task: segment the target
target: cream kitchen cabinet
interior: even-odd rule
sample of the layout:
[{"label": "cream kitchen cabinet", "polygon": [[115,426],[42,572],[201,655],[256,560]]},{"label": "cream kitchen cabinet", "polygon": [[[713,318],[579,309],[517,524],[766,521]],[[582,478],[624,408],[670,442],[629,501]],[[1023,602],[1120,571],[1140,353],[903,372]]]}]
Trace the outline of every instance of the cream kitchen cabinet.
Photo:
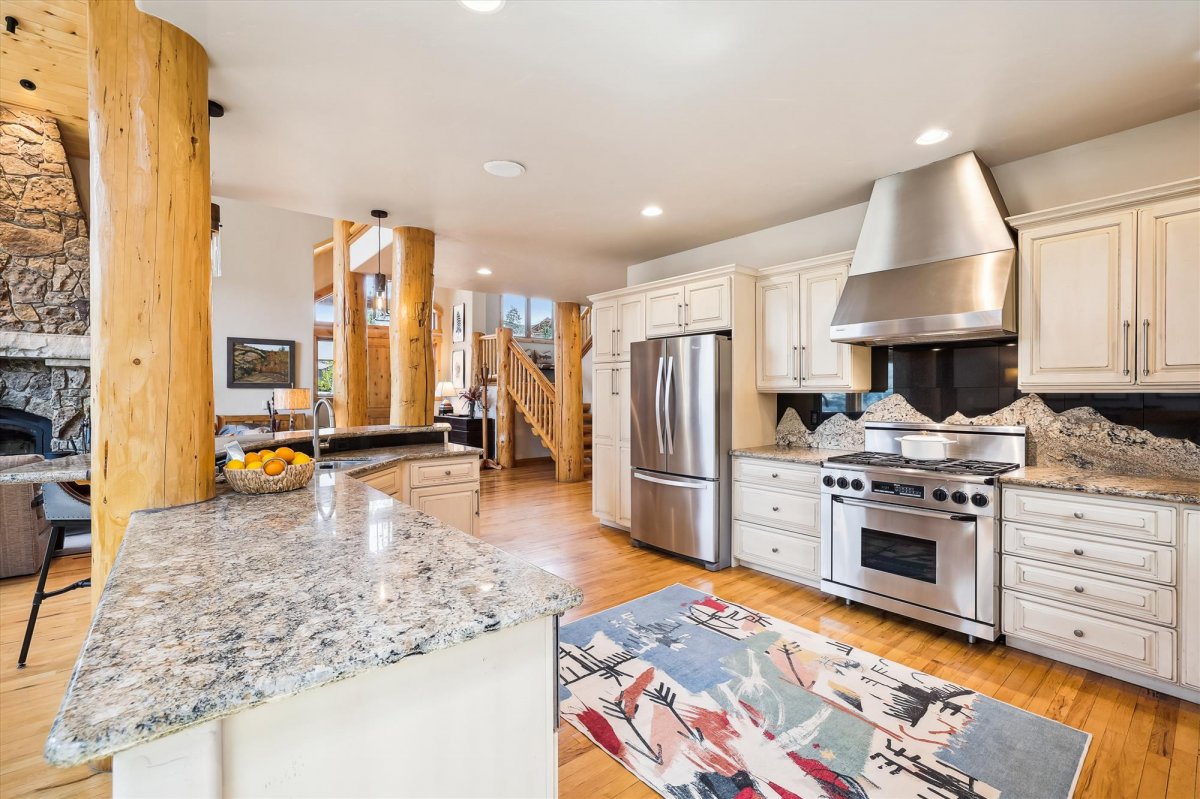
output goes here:
[{"label": "cream kitchen cabinet", "polygon": [[631,500],[630,447],[631,424],[630,401],[630,368],[628,363],[598,365],[594,368],[592,410],[593,421],[592,440],[593,513],[604,522],[624,526],[629,524]]},{"label": "cream kitchen cabinet", "polygon": [[592,314],[593,355],[594,363],[625,362],[629,361],[631,344],[645,339],[644,327],[646,322],[645,299],[641,294],[594,303]]},{"label": "cream kitchen cabinet", "polygon": [[647,293],[645,301],[645,312],[646,316],[645,329],[646,336],[650,338],[682,334],[685,330],[684,313],[685,290],[683,285],[661,287]]},{"label": "cream kitchen cabinet", "polygon": [[728,274],[671,286],[666,286],[647,292],[645,301],[646,313],[645,335],[649,338],[730,329],[732,325],[732,278]]},{"label": "cream kitchen cabinet", "polygon": [[734,556],[738,564],[817,587],[820,579],[821,521],[820,465],[797,464],[735,456],[733,463],[732,510],[733,517],[732,532]]},{"label": "cream kitchen cabinet", "polygon": [[756,383],[759,391],[864,391],[870,389],[871,348],[832,342],[829,337],[830,323],[848,275],[852,253],[844,253],[764,269],[757,282],[756,299]]},{"label": "cream kitchen cabinet", "polygon": [[451,526],[474,535],[478,535],[480,515],[479,461],[478,457],[466,456],[403,462],[371,472],[358,478],[364,483],[446,523]]},{"label": "cream kitchen cabinet", "polygon": [[1018,343],[1018,386],[1023,390],[1064,391],[1194,391],[1200,388],[1200,179],[1009,219],[1019,230],[1020,276]]},{"label": "cream kitchen cabinet", "polygon": [[480,492],[478,484],[455,484],[446,486],[412,489],[409,504],[451,526],[478,536]]},{"label": "cream kitchen cabinet", "polygon": [[616,442],[593,442],[592,471],[593,512],[604,524],[628,528],[631,520],[631,451],[629,445]]},{"label": "cream kitchen cabinet", "polygon": [[1182,597],[1180,611],[1180,627],[1183,638],[1181,650],[1181,682],[1185,685],[1200,691],[1200,508],[1192,507],[1184,510],[1182,515],[1181,544],[1182,565],[1181,582]]}]

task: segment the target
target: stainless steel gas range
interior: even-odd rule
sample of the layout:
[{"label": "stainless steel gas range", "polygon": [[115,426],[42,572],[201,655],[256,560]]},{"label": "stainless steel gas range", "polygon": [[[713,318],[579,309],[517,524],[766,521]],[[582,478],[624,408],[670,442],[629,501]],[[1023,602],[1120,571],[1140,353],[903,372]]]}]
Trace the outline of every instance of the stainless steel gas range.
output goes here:
[{"label": "stainless steel gas range", "polygon": [[[822,470],[822,591],[900,614],[993,641],[999,636],[997,582],[1000,533],[1000,493],[995,477],[1025,465],[1025,427],[1011,427],[867,422],[866,451],[827,459]],[[927,431],[951,440],[945,460],[918,460],[902,457],[899,437]]]}]

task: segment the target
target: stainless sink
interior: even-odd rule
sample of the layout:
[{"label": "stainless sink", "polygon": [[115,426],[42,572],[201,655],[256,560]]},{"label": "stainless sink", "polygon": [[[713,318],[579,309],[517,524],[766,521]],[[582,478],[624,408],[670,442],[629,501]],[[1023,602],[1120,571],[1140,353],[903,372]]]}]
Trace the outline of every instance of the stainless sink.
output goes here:
[{"label": "stainless sink", "polygon": [[329,458],[316,460],[316,469],[320,471],[341,471],[359,468],[372,463],[377,462],[380,458],[360,457],[352,458]]}]

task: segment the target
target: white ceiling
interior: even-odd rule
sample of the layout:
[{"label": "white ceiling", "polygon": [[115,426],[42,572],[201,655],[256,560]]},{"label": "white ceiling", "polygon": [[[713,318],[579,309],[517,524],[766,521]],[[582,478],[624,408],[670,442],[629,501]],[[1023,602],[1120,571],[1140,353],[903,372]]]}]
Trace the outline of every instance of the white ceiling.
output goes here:
[{"label": "white ceiling", "polygon": [[[429,227],[437,232],[437,284],[492,291],[509,290],[567,299],[623,284],[630,264],[865,200],[875,178],[972,148],[993,166],[1200,107],[1200,4],[1193,2],[544,2],[511,0],[499,14],[476,15],[454,2],[138,0],[140,6],[193,34],[211,55],[211,95],[228,109],[213,125],[214,193],[315,214],[370,222],[369,209],[387,208],[390,223]],[[500,179],[482,172],[488,159],[517,159],[529,168],[521,179]],[[931,125],[950,128],[955,134],[939,146],[917,147],[912,138]],[[663,206],[664,216],[647,220],[638,213],[649,202]],[[482,264],[495,270],[489,279],[474,274]]]}]

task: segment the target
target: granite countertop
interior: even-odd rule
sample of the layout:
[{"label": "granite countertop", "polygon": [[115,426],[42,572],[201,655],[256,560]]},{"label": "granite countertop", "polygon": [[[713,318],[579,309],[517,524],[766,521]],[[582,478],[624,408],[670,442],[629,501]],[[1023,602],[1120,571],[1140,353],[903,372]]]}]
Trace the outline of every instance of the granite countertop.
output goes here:
[{"label": "granite countertop", "polygon": [[1192,480],[1182,476],[1165,476],[1161,477],[1130,475],[1053,464],[1040,466],[1032,466],[1001,475],[999,479],[1005,485],[1037,487],[1160,501],[1200,505],[1200,477]]},{"label": "granite countertop", "polygon": [[90,479],[90,454],[85,453],[31,463],[0,472],[0,483],[39,483],[85,481]]},{"label": "granite countertop", "polygon": [[[407,656],[452,647],[485,633],[563,612],[582,603],[580,588],[395,500],[344,473],[319,473],[305,489],[273,495],[245,496],[220,488],[216,499],[194,505],[134,513],[44,751],[49,763],[68,766],[108,756],[158,737],[396,662]],[[409,451],[388,447],[388,460],[435,456],[427,444]],[[443,449],[447,456],[464,454],[457,449]]]},{"label": "granite countertop", "polygon": [[820,465],[827,458],[841,455],[852,454],[854,450],[846,450],[804,447],[790,447],[775,445],[767,445],[758,447],[731,450],[731,455],[737,457],[744,457],[796,463]]},{"label": "granite countertop", "polygon": [[484,453],[482,449],[465,445],[449,443],[435,443],[405,445],[338,452],[324,457],[318,460],[358,459],[362,458],[371,460],[360,466],[347,469],[344,473],[354,477],[361,477],[403,461],[472,456],[481,459]]}]

